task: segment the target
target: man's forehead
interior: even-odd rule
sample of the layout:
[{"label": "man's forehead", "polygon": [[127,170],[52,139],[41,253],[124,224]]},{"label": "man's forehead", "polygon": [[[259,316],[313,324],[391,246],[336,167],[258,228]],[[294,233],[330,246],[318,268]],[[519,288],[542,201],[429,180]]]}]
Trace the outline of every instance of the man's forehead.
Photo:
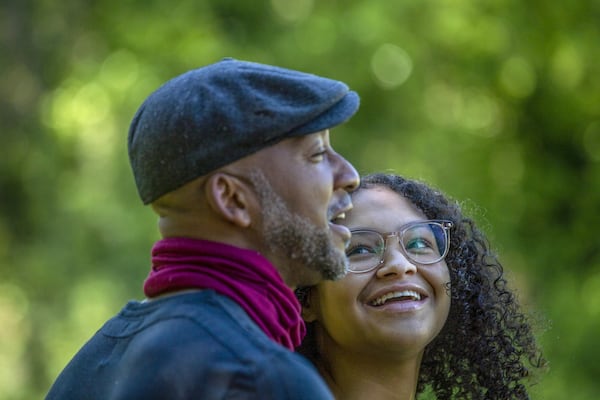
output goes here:
[{"label": "man's forehead", "polygon": [[277,171],[270,171],[272,166],[276,160],[288,161],[296,154],[301,154],[318,146],[329,146],[329,129],[313,133],[284,139],[270,146],[264,148],[258,151],[232,163],[229,165],[249,169],[253,169],[260,168],[265,169],[265,172],[279,172]]},{"label": "man's forehead", "polygon": [[324,130],[305,135],[288,138],[282,141],[292,146],[296,145],[310,145],[314,143],[318,143],[320,142],[329,144],[329,129]]}]

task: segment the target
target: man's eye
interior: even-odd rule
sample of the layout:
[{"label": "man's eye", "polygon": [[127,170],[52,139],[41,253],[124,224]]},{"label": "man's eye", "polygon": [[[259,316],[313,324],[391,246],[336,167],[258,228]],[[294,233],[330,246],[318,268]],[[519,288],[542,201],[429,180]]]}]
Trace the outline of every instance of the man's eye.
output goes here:
[{"label": "man's eye", "polygon": [[327,152],[326,150],[322,150],[315,153],[311,156],[311,158],[319,160],[323,159]]}]

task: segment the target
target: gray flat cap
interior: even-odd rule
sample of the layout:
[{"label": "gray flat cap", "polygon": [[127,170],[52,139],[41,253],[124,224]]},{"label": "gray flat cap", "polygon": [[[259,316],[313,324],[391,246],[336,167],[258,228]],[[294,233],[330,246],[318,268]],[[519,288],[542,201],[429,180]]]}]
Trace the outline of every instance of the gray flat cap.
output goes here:
[{"label": "gray flat cap", "polygon": [[359,108],[359,97],[342,82],[279,67],[227,58],[219,62],[187,72],[165,83],[147,98],[134,116],[129,130],[128,147],[131,165],[139,194],[144,204],[149,204],[161,196],[182,186],[190,181],[289,137],[304,135],[331,128],[348,120]]}]

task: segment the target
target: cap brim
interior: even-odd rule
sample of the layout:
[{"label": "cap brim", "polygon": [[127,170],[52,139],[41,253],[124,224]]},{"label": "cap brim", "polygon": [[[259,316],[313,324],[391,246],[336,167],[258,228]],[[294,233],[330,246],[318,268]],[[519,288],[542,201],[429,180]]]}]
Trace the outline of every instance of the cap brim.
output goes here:
[{"label": "cap brim", "polygon": [[349,91],[341,100],[326,111],[309,122],[294,129],[289,132],[288,135],[293,136],[298,136],[313,133],[332,128],[345,122],[351,118],[358,110],[360,103],[360,99],[357,93],[353,91]]}]

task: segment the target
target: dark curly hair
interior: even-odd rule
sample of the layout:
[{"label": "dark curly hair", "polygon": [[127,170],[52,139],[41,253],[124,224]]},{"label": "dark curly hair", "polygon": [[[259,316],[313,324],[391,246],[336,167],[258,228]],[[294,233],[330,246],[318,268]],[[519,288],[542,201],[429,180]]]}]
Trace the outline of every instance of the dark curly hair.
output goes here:
[{"label": "dark curly hair", "polygon": [[[521,312],[515,294],[508,288],[501,264],[493,253],[485,236],[475,225],[474,221],[463,215],[460,206],[438,191],[423,183],[391,174],[378,173],[363,177],[358,191],[376,186],[387,187],[412,202],[430,219],[445,219],[453,222],[449,252],[446,259],[450,274],[450,286],[451,305],[448,318],[440,334],[425,348],[417,386],[417,393],[422,393],[427,387],[439,400],[462,399],[529,399],[525,382],[533,369],[542,368],[546,363],[536,342],[532,327],[526,315]],[[313,323],[308,323],[306,338],[297,350],[314,362],[319,358]],[[304,304],[306,293],[302,288],[296,292],[300,300]]]}]

